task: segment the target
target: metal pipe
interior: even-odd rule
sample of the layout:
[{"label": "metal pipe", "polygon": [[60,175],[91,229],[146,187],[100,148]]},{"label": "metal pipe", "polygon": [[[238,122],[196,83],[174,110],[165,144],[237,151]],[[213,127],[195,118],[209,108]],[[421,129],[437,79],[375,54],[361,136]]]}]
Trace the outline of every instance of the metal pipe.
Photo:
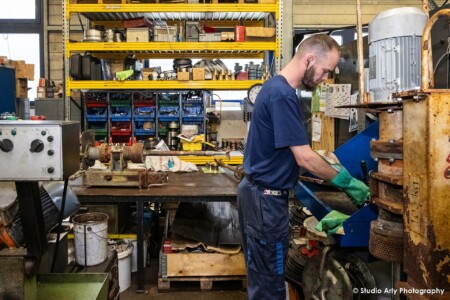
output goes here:
[{"label": "metal pipe", "polygon": [[439,18],[443,16],[450,16],[450,9],[442,9],[435,13],[427,22],[423,31],[422,40],[422,90],[426,91],[427,90],[434,87],[434,80],[433,67],[432,52],[431,29]]},{"label": "metal pipe", "polygon": [[144,156],[225,156],[229,154],[227,151],[169,151],[149,150],[145,150],[143,153]]}]

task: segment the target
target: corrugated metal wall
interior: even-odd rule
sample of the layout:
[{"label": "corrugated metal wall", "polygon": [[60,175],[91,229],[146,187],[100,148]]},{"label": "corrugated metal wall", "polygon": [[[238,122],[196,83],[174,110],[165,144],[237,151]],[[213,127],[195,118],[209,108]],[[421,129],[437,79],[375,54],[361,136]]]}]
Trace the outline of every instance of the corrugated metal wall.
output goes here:
[{"label": "corrugated metal wall", "polygon": [[[337,0],[293,0],[293,20],[294,28],[316,28],[349,26],[356,25],[356,0],[351,1],[345,0],[341,1]],[[361,0],[362,22],[365,24],[370,22],[374,16],[380,12],[393,8],[408,6],[422,8],[422,1],[418,0],[399,0],[395,1],[383,0],[378,1],[370,0]],[[436,1],[437,4],[441,4],[445,1]]]}]

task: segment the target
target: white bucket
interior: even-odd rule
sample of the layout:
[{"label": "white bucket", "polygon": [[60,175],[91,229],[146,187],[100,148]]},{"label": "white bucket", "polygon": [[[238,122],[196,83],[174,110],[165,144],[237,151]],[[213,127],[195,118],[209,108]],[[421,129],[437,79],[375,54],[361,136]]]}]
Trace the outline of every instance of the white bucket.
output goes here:
[{"label": "white bucket", "polygon": [[121,293],[129,288],[131,284],[131,254],[134,248],[132,243],[127,243],[119,245],[116,249],[118,257],[118,264],[119,286],[119,293]]},{"label": "white bucket", "polygon": [[84,266],[91,266],[98,265],[107,259],[107,241],[108,215],[103,213],[86,213],[75,216],[72,220],[74,224],[74,229],[75,259],[77,264]]},{"label": "white bucket", "polygon": [[[137,251],[138,249],[137,244],[137,240],[128,240],[132,242],[134,248],[131,257],[131,272],[137,272],[137,266],[138,268],[137,261]],[[147,267],[146,266],[147,253],[148,243],[148,239],[144,239],[143,242],[143,268]]]}]

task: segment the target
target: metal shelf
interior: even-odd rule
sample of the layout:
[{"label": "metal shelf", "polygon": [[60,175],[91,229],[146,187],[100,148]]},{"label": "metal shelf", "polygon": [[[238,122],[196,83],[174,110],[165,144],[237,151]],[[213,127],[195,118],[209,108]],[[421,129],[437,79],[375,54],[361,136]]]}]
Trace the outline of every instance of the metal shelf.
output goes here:
[{"label": "metal shelf", "polygon": [[152,20],[197,20],[203,17],[210,18],[221,15],[223,20],[238,19],[258,20],[266,18],[268,14],[274,12],[278,19],[278,3],[270,4],[237,4],[227,4],[187,4],[183,3],[171,4],[85,4],[73,4],[67,3],[66,16],[69,19],[71,13],[81,13],[90,20],[114,20],[134,17],[145,16]]},{"label": "metal shelf", "polygon": [[68,78],[66,80],[66,92],[69,96],[71,89],[94,90],[104,90],[119,89],[128,90],[132,89],[136,90],[143,89],[153,89],[164,90],[175,89],[179,90],[181,89],[190,90],[194,89],[215,90],[247,90],[253,85],[259,83],[263,83],[263,80],[215,80],[193,81],[184,81],[170,80],[164,81],[160,80],[156,81],[132,80],[126,81],[95,81],[91,80],[81,81],[75,81]]},{"label": "metal shelf", "polygon": [[244,51],[248,52],[259,53],[266,51],[276,51],[276,42],[120,42],[67,42],[66,46],[68,53],[75,51],[81,52],[90,51],[97,51],[118,52],[122,51],[129,52],[134,52],[145,51],[155,53],[161,53],[161,51],[168,51],[191,52],[199,51],[206,52],[217,52],[236,53]]}]

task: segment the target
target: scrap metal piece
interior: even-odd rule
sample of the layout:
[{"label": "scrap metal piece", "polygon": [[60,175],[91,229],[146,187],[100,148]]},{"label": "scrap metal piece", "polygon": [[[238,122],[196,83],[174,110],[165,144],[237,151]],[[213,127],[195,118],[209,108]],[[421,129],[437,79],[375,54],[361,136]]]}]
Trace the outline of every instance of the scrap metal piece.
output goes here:
[{"label": "scrap metal piece", "polygon": [[234,172],[234,176],[237,180],[241,181],[244,177],[245,176],[245,172],[243,168],[243,166],[231,166],[223,162],[222,159],[214,159],[214,160],[217,164],[218,165],[222,167],[230,170]]}]

